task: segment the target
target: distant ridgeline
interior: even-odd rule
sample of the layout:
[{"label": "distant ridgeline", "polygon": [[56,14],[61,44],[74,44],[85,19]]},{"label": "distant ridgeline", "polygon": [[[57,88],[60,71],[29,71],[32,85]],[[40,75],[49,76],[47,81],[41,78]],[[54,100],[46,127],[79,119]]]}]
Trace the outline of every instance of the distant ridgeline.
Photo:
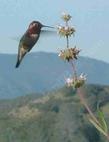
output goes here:
[{"label": "distant ridgeline", "polygon": [[[69,71],[70,66],[65,62],[61,61],[56,53],[55,53],[36,52],[38,53],[32,53],[28,55],[25,58],[18,69],[15,69],[16,57],[18,56],[14,55],[4,54],[0,54],[0,98],[11,98],[37,92],[43,92],[51,90],[62,87],[65,84],[64,79],[65,77],[69,77],[70,71]],[[87,74],[88,78],[87,82],[90,83],[95,84],[108,85],[109,83],[109,64],[102,61],[97,61],[99,60],[92,59],[85,57],[81,57],[78,61],[77,65],[76,65],[79,71],[84,72]]]}]

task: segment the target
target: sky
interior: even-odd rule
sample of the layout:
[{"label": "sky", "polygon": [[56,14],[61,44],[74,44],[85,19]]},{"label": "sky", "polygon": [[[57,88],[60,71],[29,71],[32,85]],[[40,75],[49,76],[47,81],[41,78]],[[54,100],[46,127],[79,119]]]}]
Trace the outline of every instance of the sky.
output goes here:
[{"label": "sky", "polygon": [[[59,24],[63,23],[60,17],[61,17],[62,12],[66,12],[70,14],[72,17],[72,21],[71,19],[70,25],[74,26],[76,30],[75,37],[71,37],[70,40],[70,46],[72,47],[76,45],[77,47],[81,49],[81,51],[80,55],[82,56],[86,56],[109,62],[109,27],[109,0],[90,0],[92,1],[84,0],[53,0],[55,1],[47,0],[42,0],[44,1],[38,0],[0,0],[0,53],[6,53],[13,54],[13,53],[17,54],[19,42],[13,39],[15,37],[19,37],[23,35],[31,21],[36,20],[37,20],[44,24],[52,26],[55,26]],[[66,43],[64,38],[60,38],[57,34],[52,34],[54,35],[41,35],[39,40],[37,44],[35,45],[31,52],[43,51],[50,52],[58,52],[62,49],[65,48],[65,43]]]}]

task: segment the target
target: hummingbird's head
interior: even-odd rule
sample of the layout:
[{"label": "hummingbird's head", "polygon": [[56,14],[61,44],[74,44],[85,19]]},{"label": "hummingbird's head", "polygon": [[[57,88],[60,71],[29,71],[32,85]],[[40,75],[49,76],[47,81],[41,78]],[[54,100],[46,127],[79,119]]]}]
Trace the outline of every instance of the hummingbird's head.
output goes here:
[{"label": "hummingbird's head", "polygon": [[38,33],[42,30],[40,29],[44,27],[52,28],[54,27],[47,26],[42,24],[38,21],[34,21],[30,23],[28,30],[30,34],[33,34]]},{"label": "hummingbird's head", "polygon": [[37,21],[32,21],[34,22],[31,22],[28,29],[30,33],[35,33],[41,30],[42,26],[42,24],[41,23]]}]

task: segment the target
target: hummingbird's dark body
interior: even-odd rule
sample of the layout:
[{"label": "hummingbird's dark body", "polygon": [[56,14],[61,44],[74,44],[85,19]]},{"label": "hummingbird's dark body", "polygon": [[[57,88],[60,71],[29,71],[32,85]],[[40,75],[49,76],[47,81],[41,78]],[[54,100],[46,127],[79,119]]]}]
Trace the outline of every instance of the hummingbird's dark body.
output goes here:
[{"label": "hummingbird's dark body", "polygon": [[30,51],[38,40],[40,35],[41,29],[43,27],[48,27],[50,26],[45,26],[41,24],[41,23],[37,21],[33,21],[29,26],[26,32],[22,37],[20,40],[18,51],[18,55],[17,59],[16,68],[19,67],[20,64],[22,60],[26,53]]}]

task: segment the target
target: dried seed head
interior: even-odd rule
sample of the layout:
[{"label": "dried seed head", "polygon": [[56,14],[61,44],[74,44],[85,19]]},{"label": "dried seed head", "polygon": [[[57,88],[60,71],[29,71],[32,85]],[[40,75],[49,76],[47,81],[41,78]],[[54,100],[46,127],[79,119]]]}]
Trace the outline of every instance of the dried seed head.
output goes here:
[{"label": "dried seed head", "polygon": [[62,19],[66,22],[68,22],[72,17],[72,16],[64,12],[62,14]]},{"label": "dried seed head", "polygon": [[72,59],[77,59],[78,55],[80,51],[80,50],[75,47],[73,48],[68,48],[64,50],[61,50],[58,56],[62,59],[68,61],[68,63],[71,59],[74,60]]},{"label": "dried seed head", "polygon": [[79,88],[85,84],[86,79],[86,75],[82,74],[78,77],[75,77],[75,76],[72,78],[68,78],[66,79],[66,83],[68,87]]},{"label": "dried seed head", "polygon": [[67,36],[70,36],[75,33],[75,29],[73,27],[65,26],[59,26],[61,25],[57,26],[58,32],[58,34],[61,36],[65,36],[63,37]]}]

